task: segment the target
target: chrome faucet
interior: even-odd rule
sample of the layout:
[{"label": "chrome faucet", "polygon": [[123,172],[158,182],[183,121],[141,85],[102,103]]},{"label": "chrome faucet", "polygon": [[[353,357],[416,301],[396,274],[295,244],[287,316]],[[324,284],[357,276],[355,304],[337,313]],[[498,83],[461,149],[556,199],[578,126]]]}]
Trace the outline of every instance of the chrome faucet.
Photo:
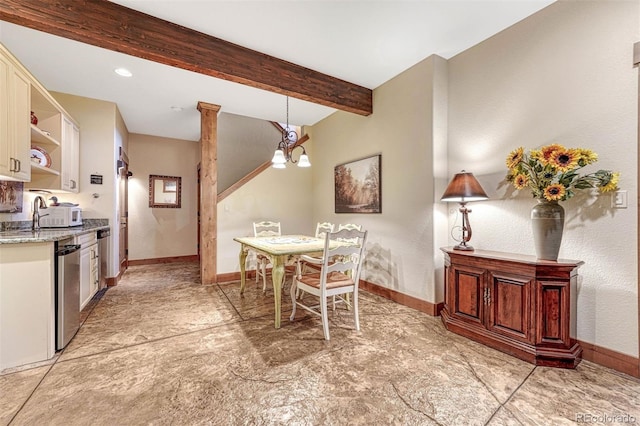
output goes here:
[{"label": "chrome faucet", "polygon": [[33,209],[32,227],[32,231],[40,231],[40,226],[39,221],[42,216],[47,216],[47,214],[41,216],[39,210],[42,209],[46,209],[47,207],[45,200],[40,196],[36,196],[34,200]]}]

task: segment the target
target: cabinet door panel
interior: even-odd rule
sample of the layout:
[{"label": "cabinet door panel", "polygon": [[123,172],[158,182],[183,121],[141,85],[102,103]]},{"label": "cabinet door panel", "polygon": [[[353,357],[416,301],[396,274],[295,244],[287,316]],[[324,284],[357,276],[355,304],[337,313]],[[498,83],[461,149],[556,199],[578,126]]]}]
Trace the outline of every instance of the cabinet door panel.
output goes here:
[{"label": "cabinet door panel", "polygon": [[475,322],[481,322],[483,306],[483,278],[485,271],[480,269],[470,268],[452,268],[454,276],[453,283],[455,287],[452,292],[453,300],[453,310],[452,314],[457,317]]},{"label": "cabinet door panel", "polygon": [[80,255],[80,309],[83,309],[90,299],[91,297],[91,252],[89,248],[82,248]]},{"label": "cabinet door panel", "polygon": [[531,303],[531,291],[532,285],[531,281],[527,278],[510,275],[503,275],[498,273],[494,273],[490,275],[489,285],[490,311],[487,320],[487,327],[491,330],[524,341],[531,342],[532,338],[532,322],[530,305]]},{"label": "cabinet door panel", "polygon": [[537,332],[538,340],[536,343],[553,343],[561,345],[569,345],[570,341],[568,321],[570,317],[569,312],[570,307],[569,302],[569,281],[540,281],[537,285],[537,304],[539,311],[540,319]]},{"label": "cabinet door panel", "polygon": [[12,161],[12,152],[10,144],[9,117],[9,81],[10,65],[7,59],[0,55],[0,175],[7,176],[11,176],[13,168]]},{"label": "cabinet door panel", "polygon": [[19,170],[14,173],[14,177],[23,181],[28,181],[31,179],[30,140],[31,129],[30,122],[30,101],[31,85],[26,75],[14,68],[13,75],[13,79],[14,97],[12,105],[14,113],[13,120],[15,127],[15,142],[14,154],[16,159],[18,160]]}]

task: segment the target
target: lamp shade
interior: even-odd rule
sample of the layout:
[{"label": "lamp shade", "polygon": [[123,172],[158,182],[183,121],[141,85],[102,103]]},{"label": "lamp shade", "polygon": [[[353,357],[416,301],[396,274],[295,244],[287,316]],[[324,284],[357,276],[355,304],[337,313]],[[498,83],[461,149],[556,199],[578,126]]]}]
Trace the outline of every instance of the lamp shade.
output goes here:
[{"label": "lamp shade", "polygon": [[285,164],[287,160],[286,159],[282,150],[281,149],[277,149],[274,154],[273,159],[272,157],[272,162],[274,165],[279,164]]},{"label": "lamp shade", "polygon": [[310,167],[311,165],[311,164],[308,157],[306,153],[305,153],[300,156],[298,164],[298,167]]},{"label": "lamp shade", "polygon": [[483,189],[472,173],[463,171],[455,175],[449,184],[441,198],[441,201],[452,202],[463,202],[486,200],[488,197]]}]

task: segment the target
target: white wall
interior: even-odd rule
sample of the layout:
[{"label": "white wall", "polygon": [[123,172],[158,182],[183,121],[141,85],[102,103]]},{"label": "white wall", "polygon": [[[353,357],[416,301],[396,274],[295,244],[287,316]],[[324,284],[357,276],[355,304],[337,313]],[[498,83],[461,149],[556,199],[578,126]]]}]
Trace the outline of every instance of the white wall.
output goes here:
[{"label": "white wall", "polygon": [[305,148],[310,157],[312,168],[299,168],[290,164],[283,170],[269,168],[234,192],[218,204],[218,252],[217,269],[219,274],[239,271],[239,255],[240,245],[232,239],[239,236],[249,236],[253,234],[252,223],[256,221],[269,220],[280,221],[283,234],[313,234],[315,230],[315,222],[313,222],[312,197],[312,172],[317,163],[314,158],[312,141],[305,142]]},{"label": "white wall", "polygon": [[[151,259],[167,257],[197,255],[197,165],[199,161],[200,145],[196,142],[130,133],[129,138],[129,168],[134,174],[129,180],[129,260]],[[149,175],[181,176],[182,189],[181,198],[181,208],[149,208]]]},{"label": "white wall", "polygon": [[611,210],[609,194],[597,198],[577,197],[564,203],[567,219],[560,257],[583,260],[577,292],[577,339],[638,357],[637,202],[637,134],[638,70],[632,67],[633,44],[640,39],[640,7],[637,1],[598,2],[594,1],[569,2],[560,1],[497,35],[449,60],[449,169],[455,171],[464,168],[474,172],[490,197],[491,201],[473,203],[471,216],[474,232],[472,245],[477,248],[529,254],[535,254],[530,226],[530,209],[535,203],[528,192],[516,195],[502,182],[506,172],[505,159],[509,152],[519,146],[529,149],[553,142],[567,146],[591,148],[599,154],[599,162],[593,167],[621,171],[620,188],[628,191],[628,209]]}]

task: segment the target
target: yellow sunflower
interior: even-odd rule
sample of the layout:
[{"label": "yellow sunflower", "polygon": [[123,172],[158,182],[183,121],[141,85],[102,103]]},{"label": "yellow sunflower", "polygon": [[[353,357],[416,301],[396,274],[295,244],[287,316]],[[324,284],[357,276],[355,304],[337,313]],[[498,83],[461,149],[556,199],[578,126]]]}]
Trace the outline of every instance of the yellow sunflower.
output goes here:
[{"label": "yellow sunflower", "polygon": [[560,184],[553,184],[546,187],[544,191],[544,197],[549,201],[557,201],[562,199],[565,195],[566,191],[564,186]]},{"label": "yellow sunflower", "polygon": [[509,169],[512,169],[516,167],[522,160],[524,154],[524,150],[523,147],[519,147],[511,152],[507,158],[506,160],[506,164]]},{"label": "yellow sunflower", "polygon": [[550,156],[549,159],[550,164],[560,171],[564,172],[575,169],[578,165],[578,161],[580,158],[580,154],[578,150],[574,149],[569,149],[564,148],[553,151]]},{"label": "yellow sunflower", "polygon": [[529,179],[526,175],[522,174],[518,174],[513,180],[513,184],[516,189],[520,190],[526,187],[529,183]]},{"label": "yellow sunflower", "polygon": [[578,151],[579,159],[581,161],[583,161],[585,165],[593,163],[597,161],[598,157],[597,153],[596,153],[589,149],[583,149],[579,148],[575,150]]},{"label": "yellow sunflower", "polygon": [[599,188],[601,192],[607,192],[614,191],[618,189],[619,176],[620,174],[616,172],[617,173],[612,173],[611,178],[607,184]]},{"label": "yellow sunflower", "polygon": [[556,151],[563,150],[567,149],[563,146],[558,144],[551,144],[541,148],[538,158],[543,165],[546,165],[550,163],[552,154]]}]

